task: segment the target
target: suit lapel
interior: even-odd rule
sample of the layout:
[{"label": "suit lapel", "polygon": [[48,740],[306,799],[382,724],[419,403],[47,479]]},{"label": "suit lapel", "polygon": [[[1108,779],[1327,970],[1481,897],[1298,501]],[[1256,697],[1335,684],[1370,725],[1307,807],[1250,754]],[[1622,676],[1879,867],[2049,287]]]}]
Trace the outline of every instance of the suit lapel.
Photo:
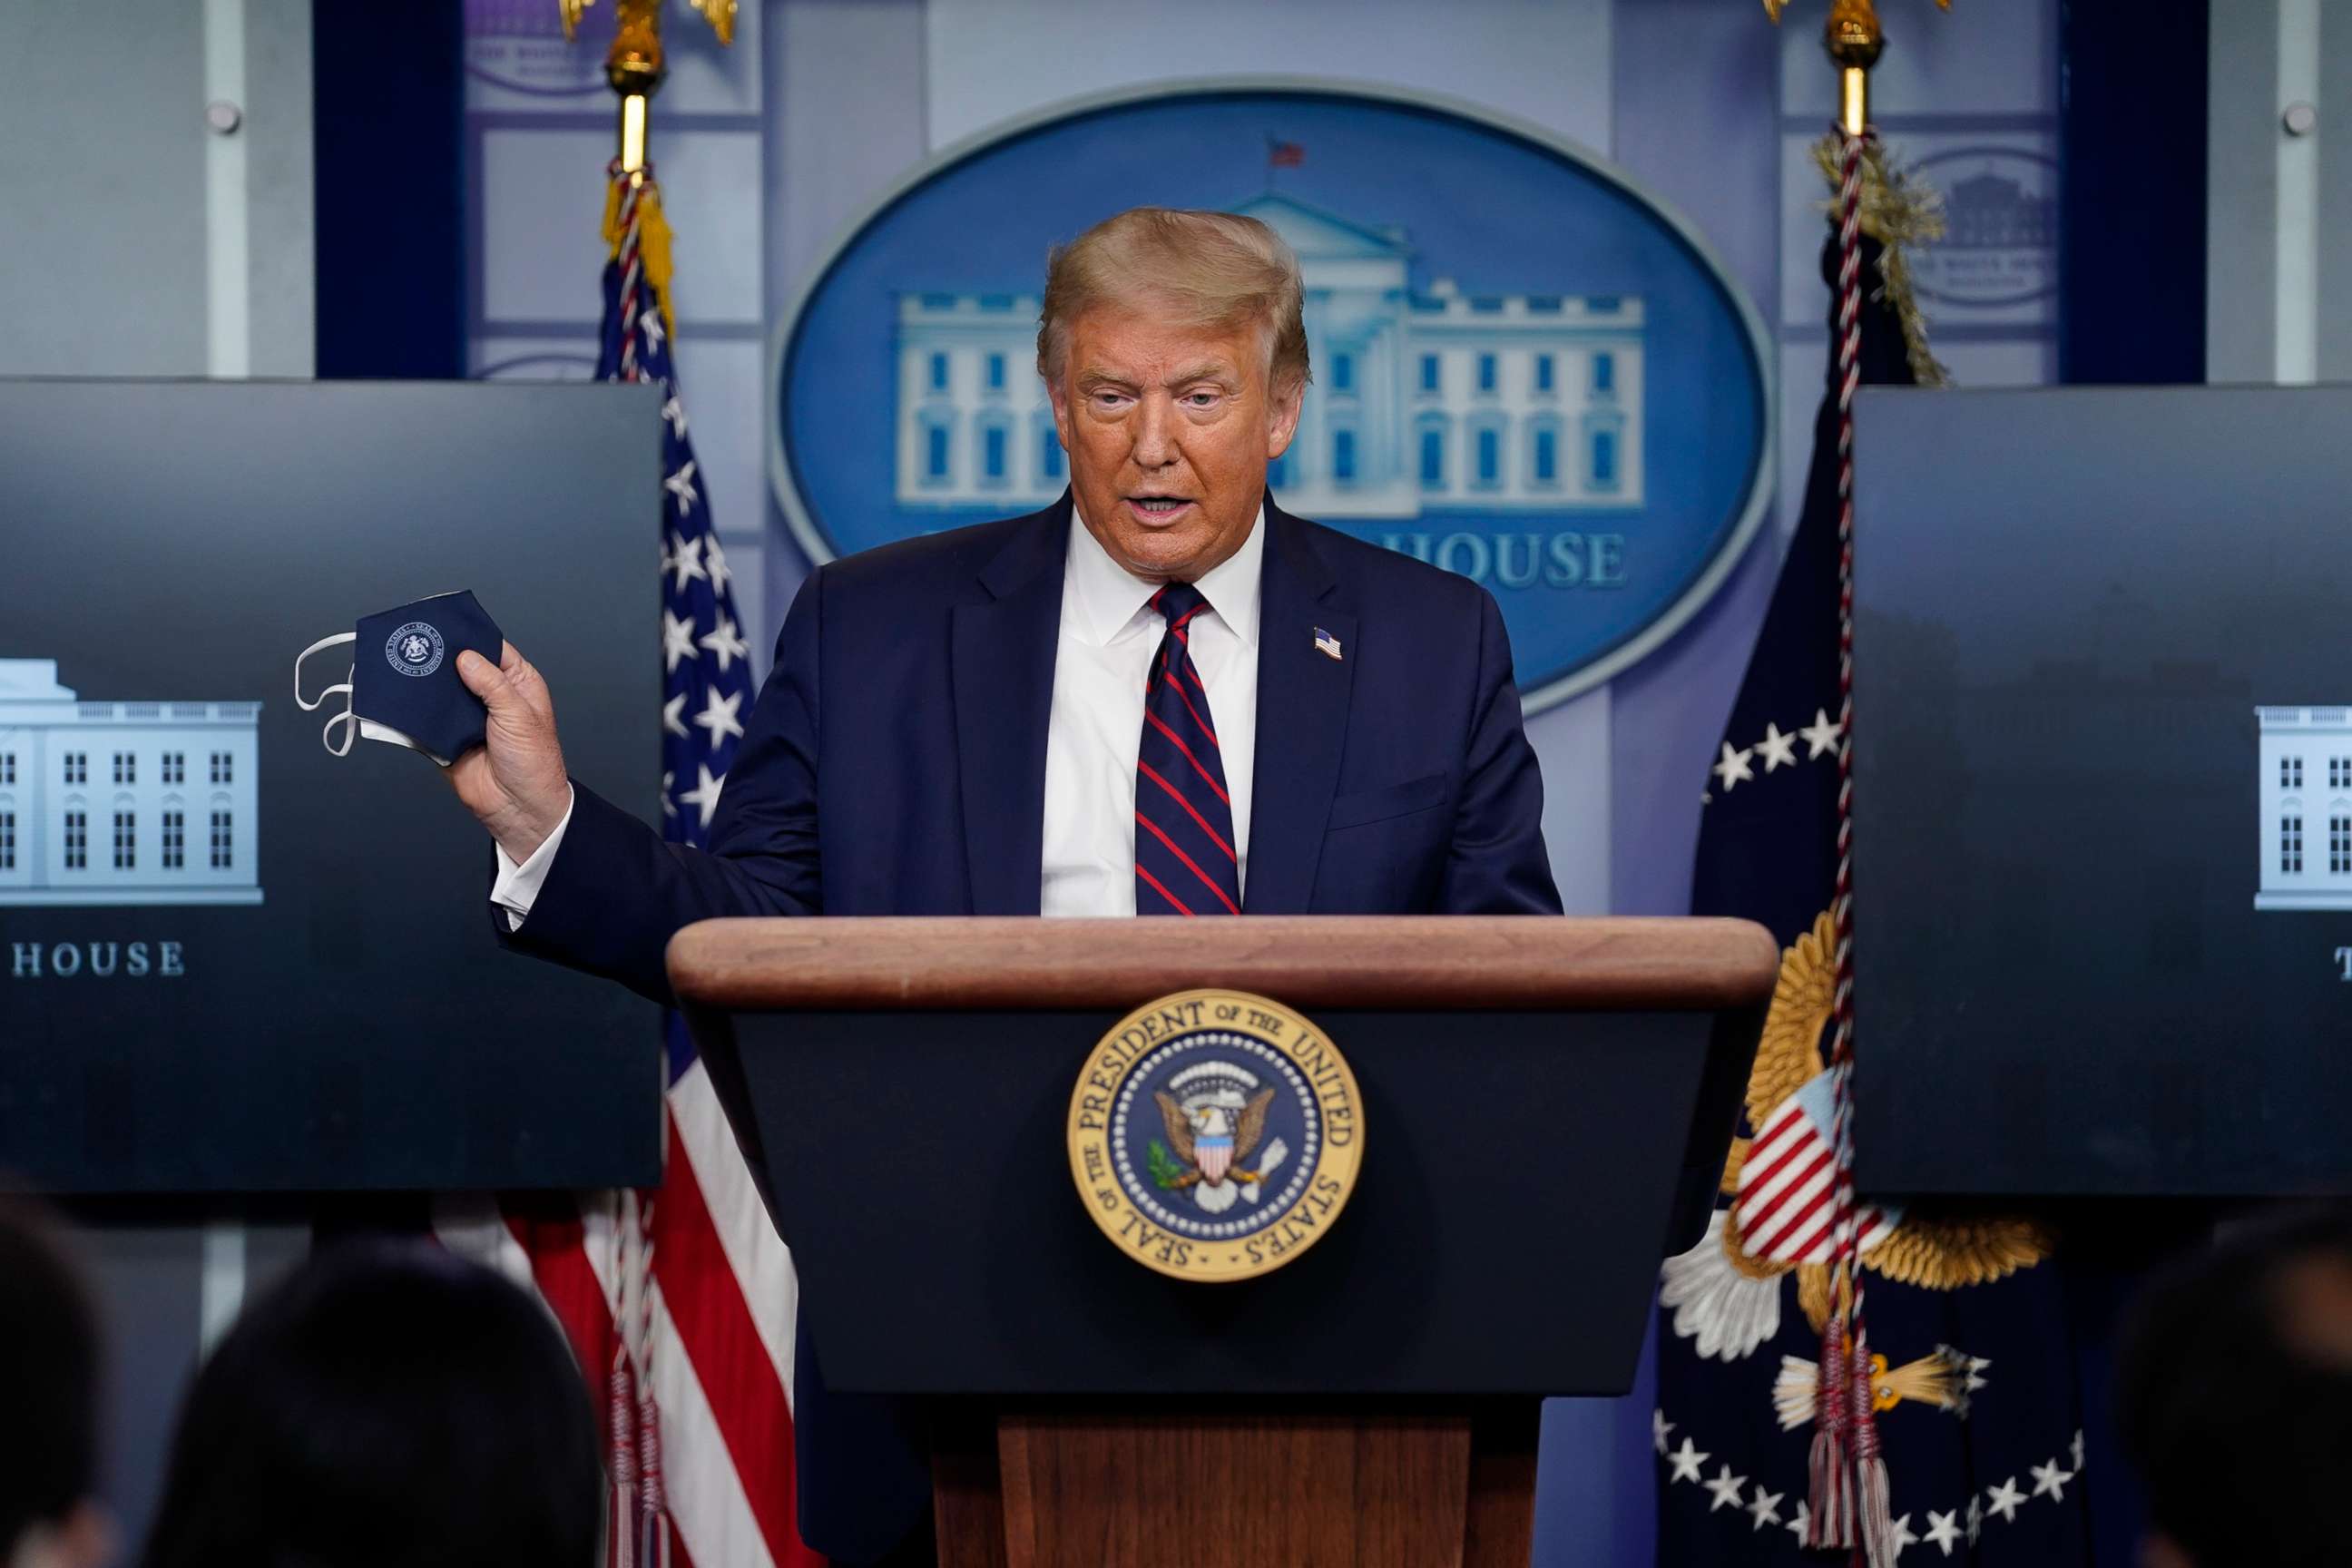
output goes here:
[{"label": "suit lapel", "polygon": [[[1262,576],[1257,721],[1244,913],[1307,913],[1346,735],[1351,693],[1357,626],[1355,617],[1339,605],[1335,581],[1314,552],[1305,527],[1266,501],[1265,524],[1269,530]],[[1337,639],[1342,658],[1335,659],[1316,646],[1318,629]]]},{"label": "suit lapel", "polygon": [[1058,505],[1024,521],[980,575],[991,599],[952,610],[951,654],[961,805],[972,912],[981,916],[1039,914],[1045,757],[1070,512],[1067,494]]}]

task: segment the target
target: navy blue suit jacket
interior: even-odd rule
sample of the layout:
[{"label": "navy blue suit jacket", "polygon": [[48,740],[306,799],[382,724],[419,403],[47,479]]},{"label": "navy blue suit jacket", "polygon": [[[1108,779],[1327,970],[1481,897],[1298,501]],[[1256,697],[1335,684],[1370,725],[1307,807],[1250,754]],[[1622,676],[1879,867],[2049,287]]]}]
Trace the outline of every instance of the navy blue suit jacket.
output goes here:
[{"label": "navy blue suit jacket", "polygon": [[[576,782],[572,817],[525,924],[500,941],[671,1001],[663,959],[671,934],[697,919],[740,915],[1038,915],[1046,744],[1071,508],[1068,495],[1043,512],[898,543],[828,563],[807,579],[790,612],[715,817],[708,853],[677,846]],[[1471,581],[1285,514],[1267,500],[1262,578],[1256,749],[1244,913],[1559,913],[1543,838],[1538,765],[1525,738],[1506,633],[1493,597]],[[851,1563],[879,1555],[928,1501],[920,1469],[886,1463],[875,1411],[824,1394],[803,1346],[797,1383],[803,1535],[822,1552]],[[1316,647],[1318,629],[1338,638],[1336,661]]]}]

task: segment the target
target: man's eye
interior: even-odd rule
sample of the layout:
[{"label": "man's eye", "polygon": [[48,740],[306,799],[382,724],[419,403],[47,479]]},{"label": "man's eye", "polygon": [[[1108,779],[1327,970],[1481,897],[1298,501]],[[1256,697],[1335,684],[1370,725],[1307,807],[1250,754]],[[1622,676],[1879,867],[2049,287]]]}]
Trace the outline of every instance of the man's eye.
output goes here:
[{"label": "man's eye", "polygon": [[1204,408],[1212,406],[1218,401],[1218,395],[1213,392],[1202,391],[1188,395],[1183,400],[1187,406],[1197,408]]}]

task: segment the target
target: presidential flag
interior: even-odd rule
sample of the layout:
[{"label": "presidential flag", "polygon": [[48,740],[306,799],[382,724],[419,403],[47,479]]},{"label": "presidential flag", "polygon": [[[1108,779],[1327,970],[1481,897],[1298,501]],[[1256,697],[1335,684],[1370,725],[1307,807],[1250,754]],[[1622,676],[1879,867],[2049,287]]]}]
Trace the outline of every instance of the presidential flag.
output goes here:
[{"label": "presidential flag", "polygon": [[[1658,1563],[1789,1565],[1848,1560],[1805,1550],[1825,1323],[1831,1319],[1835,1067],[1832,1064],[1841,742],[1838,377],[1833,353],[1801,516],[1704,793],[1692,912],[1752,918],[1773,931],[1784,955],[1717,1211],[1701,1243],[1664,1268],[1654,1437],[1658,1468]],[[2083,1430],[2073,1350],[2047,1232],[2031,1219],[1911,1207],[1863,1209],[1855,1218],[1874,1428],[1888,1486],[1886,1552],[1902,1563],[2088,1564]],[[1904,283],[1899,246],[1891,258],[1878,237],[1921,233],[1934,211],[1899,175],[1890,181],[1874,149],[1863,240],[1860,381],[1904,384],[1937,374]],[[1867,995],[1855,998],[1855,1092],[1869,1093],[1872,1036]],[[1824,253],[1824,277],[1834,281],[1840,250],[1834,227]],[[1855,520],[1856,552],[1868,555],[1873,519]],[[1857,875],[1867,876],[1867,845],[1857,847]]]},{"label": "presidential flag", "polygon": [[[491,1226],[441,1224],[446,1239],[533,1284],[565,1329],[591,1380],[605,1428],[611,1508],[607,1568],[764,1568],[821,1563],[797,1536],[791,1403],[797,1289],[792,1257],[772,1226],[681,1019],[666,1021],[667,1117],[662,1184],[653,1192],[584,1194],[574,1203],[512,1202]],[[748,647],[680,394],[667,310],[668,240],[650,164],[635,178],[613,166],[598,378],[651,384],[661,388],[663,478],[659,517],[660,634],[665,701],[646,721],[661,745],[663,830],[669,841],[703,848],[754,697]]]}]

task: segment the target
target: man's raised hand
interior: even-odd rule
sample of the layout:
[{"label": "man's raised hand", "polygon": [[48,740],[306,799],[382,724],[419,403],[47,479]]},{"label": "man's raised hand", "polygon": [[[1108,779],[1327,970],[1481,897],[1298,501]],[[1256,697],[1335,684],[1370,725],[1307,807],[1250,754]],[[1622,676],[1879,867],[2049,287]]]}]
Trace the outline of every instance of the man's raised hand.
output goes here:
[{"label": "man's raised hand", "polygon": [[522,862],[553,832],[570,808],[571,788],[556,730],[551,694],[538,671],[509,643],[503,643],[499,666],[468,650],[458,655],[458,678],[488,708],[485,744],[460,755],[446,772],[457,795],[513,860]]}]

